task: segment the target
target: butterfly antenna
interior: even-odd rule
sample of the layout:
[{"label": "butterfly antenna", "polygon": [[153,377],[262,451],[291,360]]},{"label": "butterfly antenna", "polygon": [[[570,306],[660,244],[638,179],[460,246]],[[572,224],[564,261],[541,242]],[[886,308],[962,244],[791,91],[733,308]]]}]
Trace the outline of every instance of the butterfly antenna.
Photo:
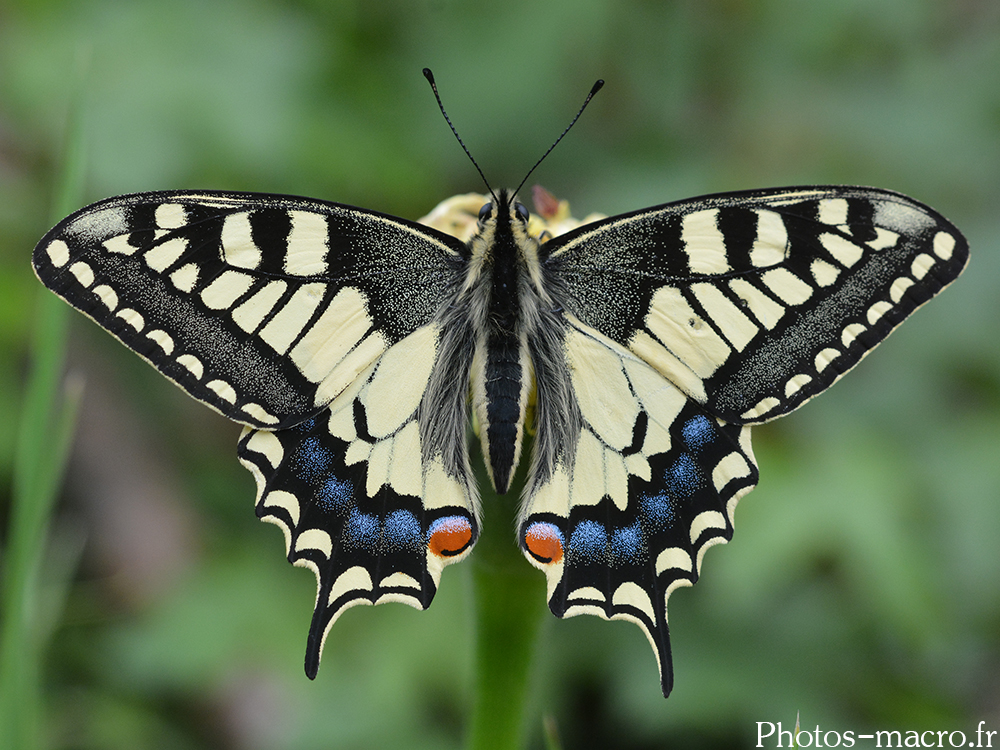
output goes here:
[{"label": "butterfly antenna", "polygon": [[549,148],[527,173],[515,192],[519,192],[532,173],[557,145],[575,124],[598,91],[604,86],[604,79],[598,79],[593,86],[576,115],[570,123],[555,141]]},{"label": "butterfly antenna", "polygon": [[495,203],[499,204],[498,198],[492,188],[489,184],[483,172],[469,150],[464,143],[448,115],[443,105],[432,71],[428,68],[424,68],[422,72],[429,83],[436,99],[440,110],[443,116],[457,140],[480,175],[484,182]]}]

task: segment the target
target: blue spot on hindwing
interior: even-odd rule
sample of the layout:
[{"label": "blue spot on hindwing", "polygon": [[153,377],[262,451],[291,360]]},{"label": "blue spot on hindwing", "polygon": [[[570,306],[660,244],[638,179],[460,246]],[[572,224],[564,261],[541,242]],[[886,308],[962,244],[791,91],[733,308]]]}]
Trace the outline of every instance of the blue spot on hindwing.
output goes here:
[{"label": "blue spot on hindwing", "polygon": [[644,529],[656,532],[673,527],[677,520],[678,506],[705,488],[704,470],[692,455],[683,452],[662,474],[662,485],[655,494],[642,494],[639,499],[640,520]]},{"label": "blue spot on hindwing", "polygon": [[629,565],[635,565],[640,562],[644,548],[644,540],[638,521],[629,526],[616,529],[611,535],[610,552],[610,561],[612,566]]},{"label": "blue spot on hindwing", "polygon": [[389,513],[385,520],[384,535],[384,542],[386,551],[391,552],[407,549],[418,550],[423,546],[423,536],[420,523],[414,514],[406,510],[397,510]]},{"label": "blue spot on hindwing", "polygon": [[378,550],[379,544],[381,525],[378,518],[369,514],[365,514],[355,511],[348,518],[343,528],[342,537],[345,547],[354,549],[361,548],[373,553]]},{"label": "blue spot on hindwing", "polygon": [[331,474],[318,483],[315,493],[315,499],[323,510],[343,516],[355,507],[354,496],[354,484],[348,481],[341,480]]},{"label": "blue spot on hindwing", "polygon": [[301,441],[292,456],[290,462],[290,469],[298,479],[309,484],[316,484],[323,476],[331,471],[331,467],[335,458],[335,454],[321,443],[318,437],[312,436]]},{"label": "blue spot on hindwing", "polygon": [[[322,442],[318,436],[311,435],[301,440],[288,460],[288,469],[295,478],[312,489],[312,497],[315,503],[326,512],[345,516],[355,507],[353,482],[336,477],[334,473],[337,467],[337,453]],[[293,429],[301,429],[302,425]]]},{"label": "blue spot on hindwing", "polygon": [[666,471],[664,475],[665,490],[674,498],[683,499],[694,494],[703,487],[704,483],[702,472],[696,461],[688,454],[682,454],[677,459]]},{"label": "blue spot on hindwing", "polygon": [[567,553],[573,563],[584,564],[592,564],[604,562],[607,558],[607,546],[608,536],[607,531],[603,524],[592,520],[582,520],[574,529],[571,535]]},{"label": "blue spot on hindwing", "polygon": [[398,510],[390,512],[384,519],[376,515],[361,512],[355,507],[346,519],[342,531],[342,539],[345,549],[360,549],[372,555],[388,554],[407,550],[412,551],[420,551],[424,544],[424,538],[420,523],[414,514],[407,510]]},{"label": "blue spot on hindwing", "polygon": [[655,495],[643,495],[640,500],[640,506],[641,518],[645,526],[656,531],[661,531],[672,526],[675,520],[675,509],[673,500],[667,492],[661,491]]},{"label": "blue spot on hindwing", "polygon": [[715,435],[712,422],[705,416],[699,415],[688,420],[684,425],[681,431],[681,435],[683,440],[690,450],[695,450],[700,449],[711,443]]}]

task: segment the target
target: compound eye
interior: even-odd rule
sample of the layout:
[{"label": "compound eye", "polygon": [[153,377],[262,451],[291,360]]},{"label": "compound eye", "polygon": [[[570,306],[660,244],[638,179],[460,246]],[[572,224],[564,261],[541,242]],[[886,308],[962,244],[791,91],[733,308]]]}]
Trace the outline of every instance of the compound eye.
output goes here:
[{"label": "compound eye", "polygon": [[488,220],[493,211],[493,202],[489,202],[484,204],[480,210],[478,215],[478,219],[480,222],[484,222]]},{"label": "compound eye", "polygon": [[527,223],[529,219],[529,212],[523,204],[517,203],[515,207],[518,215],[522,222]]}]

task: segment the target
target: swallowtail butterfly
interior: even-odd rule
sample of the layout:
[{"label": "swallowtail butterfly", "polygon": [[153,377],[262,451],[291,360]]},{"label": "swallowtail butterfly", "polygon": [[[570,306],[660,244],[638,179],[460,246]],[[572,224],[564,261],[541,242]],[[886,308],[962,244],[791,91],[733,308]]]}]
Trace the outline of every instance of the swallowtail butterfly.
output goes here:
[{"label": "swallowtail butterfly", "polygon": [[478,230],[468,242],[412,221],[336,203],[282,195],[205,191],[152,192],[109,198],[79,210],[47,233],[33,253],[34,270],[45,285],[102,326],[195,398],[244,426],[237,453],[257,482],[256,515],[283,528],[289,560],[316,573],[319,592],[307,642],[306,673],[314,678],[330,625],[350,605],[396,601],[427,608],[444,567],[468,556],[479,534],[478,496],[470,465],[468,426],[474,420],[491,481],[500,494],[507,491],[528,431],[534,432],[530,471],[517,524],[517,541],[528,561],[547,574],[549,607],[559,618],[584,613],[640,625],[657,655],[665,696],[673,686],[666,603],[673,589],[696,582],[705,550],[732,537],[735,505],[757,482],[750,427],[790,413],[842,377],[911,313],[958,277],[968,260],[967,242],[938,212],[901,194],[879,189],[836,186],[755,190],[687,199],[600,220],[548,239],[528,231],[529,213],[510,190],[496,191],[478,213]]}]

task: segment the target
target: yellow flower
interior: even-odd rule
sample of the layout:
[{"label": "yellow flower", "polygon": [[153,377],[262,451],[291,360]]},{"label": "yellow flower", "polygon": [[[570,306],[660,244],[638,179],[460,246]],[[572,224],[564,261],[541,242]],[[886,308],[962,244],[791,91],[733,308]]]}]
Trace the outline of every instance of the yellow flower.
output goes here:
[{"label": "yellow flower", "polygon": [[[440,230],[467,242],[476,231],[479,212],[483,205],[491,200],[491,196],[475,193],[469,193],[450,197],[441,202],[427,215],[418,221],[423,224]],[[558,236],[579,226],[604,218],[602,214],[593,213],[581,220],[572,218],[568,201],[557,199],[540,185],[532,188],[534,210],[530,215],[528,229],[530,235],[542,240]]]}]

